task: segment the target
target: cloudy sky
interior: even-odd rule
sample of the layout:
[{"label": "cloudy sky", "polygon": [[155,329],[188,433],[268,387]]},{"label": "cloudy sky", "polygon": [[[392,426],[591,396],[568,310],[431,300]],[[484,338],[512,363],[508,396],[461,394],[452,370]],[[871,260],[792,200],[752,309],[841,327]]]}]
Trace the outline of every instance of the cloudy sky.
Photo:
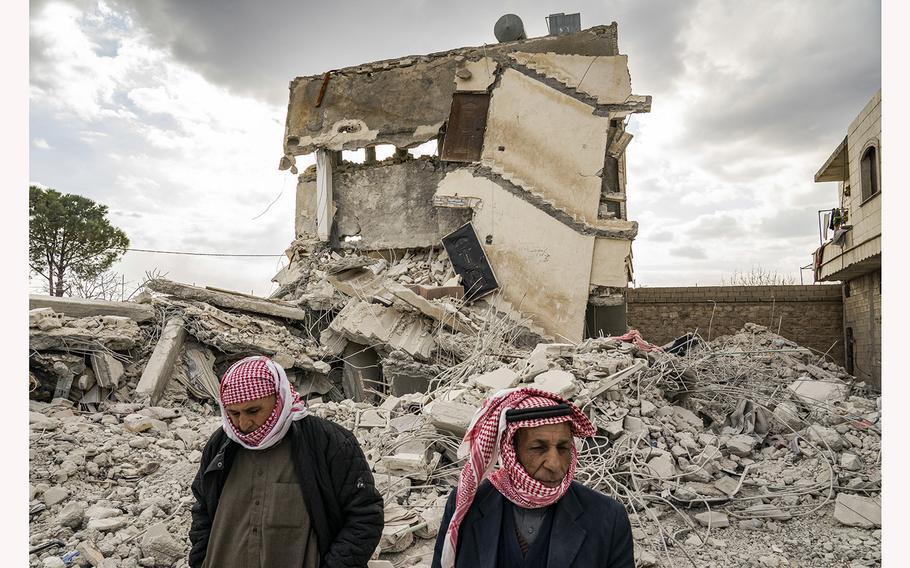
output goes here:
[{"label": "cloudy sky", "polygon": [[[765,1],[691,0],[544,3],[526,0],[507,2],[332,2],[176,0],[34,1],[30,2],[30,181],[66,192],[84,195],[110,206],[112,220],[129,234],[133,247],[161,250],[280,255],[293,238],[294,175],[277,171],[290,79],[369,61],[494,42],[493,23],[505,12],[520,15],[530,36],[546,35],[544,16],[552,12],[581,12],[583,28],[618,21],[620,51],[628,55],[634,93],[653,95],[652,113],[632,117],[633,141],[628,150],[628,218],[639,221],[640,233],[633,246],[637,286],[710,285],[758,266],[799,279],[799,267],[807,265],[818,240],[816,210],[836,205],[836,184],[815,184],[812,177],[846,133],[848,124],[881,85],[881,7],[872,0]],[[136,282],[146,270],[159,269],[173,279],[266,294],[274,288],[269,278],[281,267],[282,258],[193,257],[131,252],[114,268]]]}]

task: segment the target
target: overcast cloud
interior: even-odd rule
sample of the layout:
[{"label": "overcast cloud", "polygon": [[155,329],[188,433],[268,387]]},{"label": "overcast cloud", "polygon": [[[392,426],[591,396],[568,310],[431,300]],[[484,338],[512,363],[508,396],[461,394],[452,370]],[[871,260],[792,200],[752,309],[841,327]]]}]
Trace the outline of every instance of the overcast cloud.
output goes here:
[{"label": "overcast cloud", "polygon": [[[294,175],[277,171],[290,79],[369,61],[494,42],[492,26],[502,13],[520,14],[531,37],[546,34],[544,16],[553,11],[581,11],[583,28],[618,21],[620,51],[628,55],[634,93],[653,95],[653,112],[631,119],[634,138],[628,150],[628,212],[641,228],[633,247],[637,285],[710,285],[757,265],[797,278],[818,243],[816,210],[836,205],[836,184],[814,184],[813,175],[845,134],[849,123],[881,85],[880,4],[862,0],[752,2],[723,0],[578,2],[557,6],[536,2],[330,2],[177,0],[39,1],[30,4],[30,180],[110,205],[112,218],[130,237],[134,247],[170,250],[281,254],[293,237]],[[172,278],[266,294],[274,287],[268,280],[280,268],[281,258],[206,258],[129,253],[116,268],[134,280],[151,267],[167,271]]]}]

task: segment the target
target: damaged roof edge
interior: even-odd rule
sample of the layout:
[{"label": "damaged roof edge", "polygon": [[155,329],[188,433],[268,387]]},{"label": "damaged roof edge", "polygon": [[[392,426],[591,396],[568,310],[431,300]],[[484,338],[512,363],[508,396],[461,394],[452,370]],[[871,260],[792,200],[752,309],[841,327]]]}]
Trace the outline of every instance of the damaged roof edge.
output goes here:
[{"label": "damaged roof edge", "polygon": [[[411,55],[346,67],[330,71],[333,74],[363,74],[395,67],[409,66],[420,60],[430,60],[462,55],[475,55],[479,58],[485,55],[496,55],[505,50],[518,47],[535,52],[553,50],[547,48],[556,48],[558,52],[577,53],[577,51],[566,51],[567,48],[571,48],[574,40],[580,40],[581,46],[596,47],[605,39],[608,43],[602,53],[596,53],[597,49],[592,49],[590,53],[582,53],[588,55],[619,55],[618,50],[617,32],[618,26],[615,21],[608,25],[594,26],[574,33],[555,36],[544,36],[515,41],[460,48],[420,55]],[[292,89],[297,82],[323,78],[324,72],[319,74],[295,77],[288,86]],[[584,41],[583,34],[594,36],[590,43]]]}]

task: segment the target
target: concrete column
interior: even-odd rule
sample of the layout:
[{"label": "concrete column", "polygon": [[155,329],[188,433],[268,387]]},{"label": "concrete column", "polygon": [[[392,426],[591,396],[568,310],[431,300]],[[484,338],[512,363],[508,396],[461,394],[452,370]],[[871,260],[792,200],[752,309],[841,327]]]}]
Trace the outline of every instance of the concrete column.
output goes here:
[{"label": "concrete column", "polygon": [[376,155],[376,151],[375,147],[365,147],[365,157],[364,164],[374,164],[377,160]]},{"label": "concrete column", "polygon": [[186,335],[183,318],[173,317],[166,322],[153,352],[143,372],[136,389],[136,394],[139,399],[148,397],[152,405],[156,405],[160,399],[173,373],[175,363],[182,349]]},{"label": "concrete column", "polygon": [[316,217],[317,227],[317,237],[324,242],[329,240],[331,230],[333,205],[332,186],[333,157],[331,152],[323,149],[316,149],[317,183]]}]

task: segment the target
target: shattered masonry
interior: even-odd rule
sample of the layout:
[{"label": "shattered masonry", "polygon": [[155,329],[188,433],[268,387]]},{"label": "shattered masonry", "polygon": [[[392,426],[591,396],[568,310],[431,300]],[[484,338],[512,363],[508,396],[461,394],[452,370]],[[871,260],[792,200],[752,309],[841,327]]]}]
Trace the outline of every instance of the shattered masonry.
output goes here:
[{"label": "shattered masonry", "polygon": [[[616,23],[573,33],[370,63],[291,81],[282,168],[293,168],[297,156],[316,152],[318,165],[300,174],[295,228],[299,237],[316,236],[338,250],[378,251],[439,247],[442,237],[471,221],[500,286],[493,303],[526,315],[550,338],[576,342],[584,337],[587,310],[624,304],[622,294],[632,274],[631,247],[638,225],[625,217],[625,150],[633,136],[623,130],[627,115],[650,111],[650,97],[633,95],[626,57],[618,52]],[[436,140],[439,155],[414,159],[403,150]],[[341,161],[341,150],[368,149],[364,164]],[[393,145],[399,150],[394,157],[378,162],[374,158],[377,145]],[[625,321],[621,318],[601,331],[623,333]]]},{"label": "shattered masonry", "polygon": [[[368,568],[428,567],[444,506],[462,466],[456,451],[473,415],[491,391],[527,384],[571,397],[590,417],[598,435],[580,446],[576,480],[619,499],[630,514],[637,566],[875,566],[881,564],[881,397],[825,355],[750,322],[721,337],[690,334],[658,349],[622,326],[621,335],[558,342],[587,304],[607,308],[622,304],[636,224],[624,220],[623,152],[630,138],[619,123],[591,141],[557,136],[564,120],[579,130],[625,112],[645,111],[648,101],[630,95],[624,56],[617,56],[615,25],[570,34],[374,64],[294,82],[289,127],[296,137],[284,165],[291,167],[294,152],[317,151],[319,167],[300,176],[298,236],[287,251],[290,264],[273,277],[279,288],[268,298],[163,280],[152,281],[133,303],[31,296],[29,318],[29,566],[186,567],[192,483],[206,440],[221,424],[216,402],[219,375],[240,358],[261,353],[281,364],[312,412],[352,430],[361,445],[385,504],[383,537]],[[439,135],[444,122],[452,141],[451,108],[488,110],[483,136],[465,126],[454,146],[441,137],[441,156],[463,160],[404,156],[360,165],[339,161],[339,150],[379,141],[403,148]],[[545,129],[550,140],[577,145],[573,168],[597,168],[577,193],[558,191],[581,169],[552,172],[525,158],[540,136],[530,125]],[[506,137],[497,120],[536,101],[552,112],[552,124],[539,115]],[[498,290],[474,298],[459,273]],[[394,98],[421,97],[425,105],[400,115]],[[443,249],[440,241],[457,231],[477,238]],[[472,264],[479,250],[492,275]],[[599,70],[597,76],[578,75],[581,65]],[[569,150],[541,146],[552,157]],[[365,96],[372,79],[376,105]],[[416,121],[402,130],[401,115]]]}]

